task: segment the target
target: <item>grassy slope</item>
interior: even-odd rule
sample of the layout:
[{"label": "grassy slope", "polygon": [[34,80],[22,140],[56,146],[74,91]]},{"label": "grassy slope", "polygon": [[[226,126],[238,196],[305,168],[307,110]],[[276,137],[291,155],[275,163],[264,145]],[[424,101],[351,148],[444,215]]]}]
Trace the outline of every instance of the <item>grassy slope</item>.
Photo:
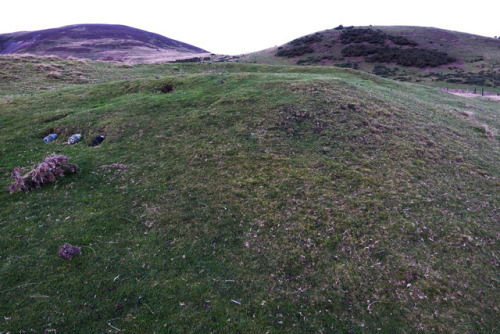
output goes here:
[{"label": "grassy slope", "polygon": [[[58,150],[80,166],[78,173],[25,195],[0,192],[2,211],[0,222],[0,331],[104,332],[119,329],[125,332],[236,331],[244,332],[319,331],[387,332],[419,330],[449,332],[494,331],[498,318],[498,217],[499,196],[498,103],[458,98],[423,86],[399,83],[358,72],[333,68],[268,66],[238,64],[200,65],[155,65],[118,68],[108,64],[85,63],[88,85],[80,85],[71,75],[49,80],[41,70],[29,76],[4,71],[19,79],[2,84],[0,100],[0,188],[7,189],[10,171],[17,166],[29,166]],[[55,256],[63,242],[83,246],[82,254],[69,262]],[[40,139],[53,127],[62,131],[61,138],[47,145]],[[84,141],[71,147],[62,143],[69,134],[83,133]],[[86,145],[97,134],[107,135],[103,144],[95,149]],[[175,91],[165,95],[157,92],[162,83],[173,83]],[[9,64],[13,72],[17,66],[36,66],[37,59]],[[98,168],[114,162],[129,165],[125,170]],[[485,123],[497,138],[488,139],[481,127]],[[61,89],[45,92],[36,89],[44,87]]]},{"label": "grassy slope", "polygon": [[[464,33],[434,28],[405,26],[375,26],[373,27],[355,27],[359,28],[369,28],[373,30],[380,30],[385,33],[394,36],[401,36],[417,43],[419,48],[441,51],[447,53],[459,61],[448,65],[432,68],[419,69],[414,67],[397,66],[393,64],[381,63],[383,64],[365,62],[362,57],[343,57],[340,51],[348,45],[341,43],[339,38],[344,30],[337,30],[331,29],[316,33],[321,37],[321,42],[316,42],[310,45],[314,49],[314,53],[307,53],[302,56],[289,58],[275,56],[278,50],[277,48],[265,50],[242,56],[241,61],[251,62],[263,64],[277,64],[295,65],[298,61],[312,58],[333,57],[333,60],[323,60],[313,65],[327,65],[346,66],[356,64],[361,70],[372,73],[375,65],[382,65],[391,69],[395,69],[399,71],[386,75],[405,81],[414,81],[430,83],[437,82],[442,86],[447,79],[458,79],[459,83],[479,77],[485,77],[484,72],[495,73],[498,82],[498,71],[500,64],[500,40]],[[485,82],[489,86],[498,87],[490,76]],[[283,48],[292,48],[292,44],[286,43]],[[454,87],[453,83],[446,83],[447,86]],[[468,83],[468,87],[474,87],[473,83]],[[482,86],[476,82],[475,86]]]}]

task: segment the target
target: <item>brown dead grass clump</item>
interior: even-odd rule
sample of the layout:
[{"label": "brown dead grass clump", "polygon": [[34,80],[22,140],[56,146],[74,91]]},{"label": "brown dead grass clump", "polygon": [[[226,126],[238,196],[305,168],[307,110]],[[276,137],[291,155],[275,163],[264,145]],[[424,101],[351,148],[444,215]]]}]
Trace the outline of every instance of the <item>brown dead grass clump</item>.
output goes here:
[{"label": "brown dead grass clump", "polygon": [[482,124],[480,127],[482,131],[489,139],[493,140],[494,138],[494,136],[492,132],[487,124]]},{"label": "brown dead grass clump", "polygon": [[58,71],[53,71],[47,74],[47,76],[48,78],[53,79],[60,79],[62,78],[62,74]]},{"label": "brown dead grass clump", "polygon": [[68,163],[70,157],[62,155],[57,155],[53,153],[53,154],[46,158],[28,173],[24,175],[20,175],[24,172],[24,168],[17,167],[13,169],[12,176],[13,182],[8,188],[8,190],[11,194],[24,191],[28,192],[34,189],[39,188],[46,183],[55,182],[57,177],[62,177],[67,172],[75,172],[78,167],[77,165]]},{"label": "brown dead grass clump", "polygon": [[41,72],[51,72],[56,70],[56,68],[49,64],[43,63],[36,65],[36,69]]},{"label": "brown dead grass clump", "polygon": [[468,118],[471,118],[472,117],[474,113],[471,111],[463,111],[459,113]]}]

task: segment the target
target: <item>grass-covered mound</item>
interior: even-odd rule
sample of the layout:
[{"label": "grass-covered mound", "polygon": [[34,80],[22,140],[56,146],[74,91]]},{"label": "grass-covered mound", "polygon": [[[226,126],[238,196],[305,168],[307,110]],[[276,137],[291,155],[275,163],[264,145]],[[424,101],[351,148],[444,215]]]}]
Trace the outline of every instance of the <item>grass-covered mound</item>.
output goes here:
[{"label": "grass-covered mound", "polygon": [[[498,103],[461,99],[426,87],[395,82],[349,70],[327,68],[218,64],[153,65],[121,68],[87,62],[89,79],[102,82],[81,86],[68,80],[66,88],[41,93],[37,76],[22,78],[0,96],[0,200],[2,204],[0,247],[0,331],[21,332],[185,332],[346,332],[477,331],[492,332],[498,321],[498,217],[499,196]],[[9,175],[15,167],[32,165],[54,152],[70,156],[79,170],[29,193],[8,194]],[[65,243],[82,249],[71,261],[56,256]],[[74,132],[83,134],[82,142],[69,146],[62,141]],[[48,144],[41,139],[56,128],[60,138]],[[107,138],[99,147],[87,146],[98,133]],[[65,85],[48,78],[47,85]]]}]

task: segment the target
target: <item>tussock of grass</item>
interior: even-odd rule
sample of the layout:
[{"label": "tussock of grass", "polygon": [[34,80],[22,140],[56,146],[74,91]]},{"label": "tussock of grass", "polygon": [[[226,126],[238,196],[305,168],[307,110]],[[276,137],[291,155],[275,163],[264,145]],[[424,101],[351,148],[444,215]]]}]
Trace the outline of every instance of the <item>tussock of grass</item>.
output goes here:
[{"label": "tussock of grass", "polygon": [[493,140],[494,138],[494,136],[492,132],[487,124],[482,124],[480,127],[482,131],[488,138]]},{"label": "tussock of grass", "polygon": [[[67,88],[30,95],[5,95],[1,100],[0,129],[1,159],[0,186],[7,188],[9,172],[16,166],[39,160],[48,152],[61,151],[79,165],[79,172],[28,194],[0,193],[2,205],[1,237],[0,302],[4,316],[1,328],[10,331],[55,329],[62,332],[121,330],[125,331],[270,332],[364,332],[380,328],[381,332],[436,331],[492,331],[497,327],[498,235],[499,144],[478,133],[469,119],[446,110],[475,111],[474,121],[498,128],[498,107],[492,102],[460,99],[423,86],[399,83],[350,70],[311,67],[263,66],[240,64],[202,64],[144,65],[122,68],[89,62],[89,80],[101,81],[90,86],[67,82]],[[49,129],[60,129],[60,139],[75,132],[84,135],[81,143],[68,147],[59,139],[47,144],[40,140]],[[82,253],[68,262],[57,258],[58,247],[65,243],[81,247]],[[37,92],[36,78],[24,78],[26,92]],[[98,148],[86,145],[99,133],[107,138]],[[176,88],[166,95],[158,91],[165,83]]]}]

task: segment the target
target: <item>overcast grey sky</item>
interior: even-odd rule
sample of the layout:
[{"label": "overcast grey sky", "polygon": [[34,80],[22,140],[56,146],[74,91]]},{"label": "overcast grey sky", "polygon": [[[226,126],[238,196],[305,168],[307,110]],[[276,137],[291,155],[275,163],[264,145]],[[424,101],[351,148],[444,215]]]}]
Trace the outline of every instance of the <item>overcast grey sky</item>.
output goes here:
[{"label": "overcast grey sky", "polygon": [[14,1],[4,0],[1,6],[0,33],[37,30],[52,28],[73,24],[90,23],[122,24],[160,34],[207,50],[214,53],[234,55],[256,51],[283,44],[298,37],[314,32],[333,28],[341,24],[345,26],[390,25],[405,25],[428,26],[492,37],[500,35],[500,0],[463,1],[435,0],[396,1],[390,0],[348,1],[288,0],[254,0],[241,2],[236,0],[216,0],[208,1],[188,0],[162,1],[140,0],[133,1],[123,0],[88,0],[84,1],[52,0],[34,0]]}]

